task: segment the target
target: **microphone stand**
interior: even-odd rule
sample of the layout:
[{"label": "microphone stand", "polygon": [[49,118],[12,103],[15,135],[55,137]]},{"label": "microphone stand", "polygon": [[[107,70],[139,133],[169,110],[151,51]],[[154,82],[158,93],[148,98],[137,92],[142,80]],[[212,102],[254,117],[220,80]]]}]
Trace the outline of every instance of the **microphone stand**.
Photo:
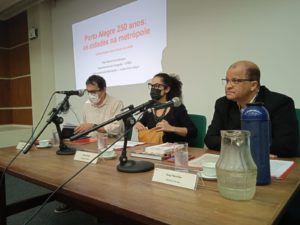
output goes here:
[{"label": "microphone stand", "polygon": [[127,143],[129,130],[132,129],[132,128],[136,121],[132,115],[137,112],[143,112],[149,108],[152,107],[155,102],[154,100],[151,100],[141,105],[134,108],[132,107],[134,106],[129,106],[129,110],[125,112],[121,113],[117,115],[113,118],[109,120],[98,125],[96,125],[91,128],[87,130],[70,137],[71,142],[72,141],[79,138],[84,135],[85,135],[102,127],[115,121],[123,119],[122,120],[124,121],[125,129],[124,143],[121,155],[119,159],[120,163],[117,167],[118,171],[123,172],[133,173],[150,171],[154,168],[154,164],[152,162],[144,161],[140,161],[128,160],[127,157]]},{"label": "microphone stand", "polygon": [[28,145],[24,148],[23,153],[26,154],[31,148],[35,142],[43,132],[50,123],[52,122],[55,124],[59,137],[60,142],[59,147],[59,148],[56,153],[56,154],[61,155],[68,155],[75,154],[76,149],[74,148],[70,148],[65,145],[63,141],[63,138],[60,126],[58,125],[62,123],[63,123],[63,118],[58,116],[58,114],[60,114],[64,106],[68,100],[70,96],[71,95],[66,95],[62,102],[61,102],[57,108],[53,108],[50,115],[48,120],[47,120],[45,125],[38,134],[34,137],[32,141],[28,143]]},{"label": "microphone stand", "polygon": [[[125,131],[123,148],[121,154],[119,158],[120,163],[117,167],[117,170],[121,172],[133,173],[142,172],[146,172],[151,170],[154,168],[154,164],[152,162],[146,161],[142,161],[128,160],[127,155],[127,141],[129,137],[129,132],[133,127],[136,122],[136,119],[131,115],[126,118],[123,119],[123,120],[125,127]],[[128,107],[131,110],[133,106],[132,105]]]}]

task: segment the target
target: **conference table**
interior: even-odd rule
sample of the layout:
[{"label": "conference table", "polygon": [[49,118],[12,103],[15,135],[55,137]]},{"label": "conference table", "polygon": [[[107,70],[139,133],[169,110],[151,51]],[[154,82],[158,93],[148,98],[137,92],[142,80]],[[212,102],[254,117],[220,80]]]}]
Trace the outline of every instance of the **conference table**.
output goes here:
[{"label": "conference table", "polygon": [[[119,163],[118,158],[111,160],[98,159],[98,163],[90,165],[55,194],[54,199],[70,204],[74,207],[109,221],[114,224],[196,224],[215,225],[228,224],[259,225],[276,224],[298,187],[300,179],[300,158],[288,159],[296,161],[296,167],[292,169],[287,178],[283,180],[272,180],[271,185],[257,186],[254,198],[248,201],[234,201],[223,198],[218,191],[216,180],[199,180],[196,191],[152,181],[153,171],[138,173],[126,173],[117,171],[116,167]],[[32,149],[26,154],[21,154],[8,169],[7,173],[11,175],[53,191],[67,180],[87,163],[75,160],[73,155],[56,155],[56,148],[46,148],[44,149]],[[6,224],[6,217],[23,210],[41,204],[48,195],[40,196],[18,203],[7,205],[5,197],[5,185],[0,186],[0,225]],[[16,154],[18,150],[14,147],[0,148],[0,170],[2,174],[4,168]],[[194,148],[189,148],[190,153],[196,156],[203,154],[209,150]],[[96,143],[76,146],[83,149],[96,149]],[[152,160],[155,164],[166,164],[172,166],[171,162]],[[135,148],[129,148],[127,156],[131,158],[129,152]],[[136,158],[131,159],[140,160]]]}]

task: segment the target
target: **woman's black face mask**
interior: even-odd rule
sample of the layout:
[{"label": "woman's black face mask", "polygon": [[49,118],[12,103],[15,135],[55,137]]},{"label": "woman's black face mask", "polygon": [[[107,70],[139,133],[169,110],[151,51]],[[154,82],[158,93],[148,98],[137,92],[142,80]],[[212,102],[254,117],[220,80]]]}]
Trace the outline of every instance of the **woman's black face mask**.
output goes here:
[{"label": "woman's black face mask", "polygon": [[160,99],[161,97],[161,90],[156,88],[151,88],[150,93],[151,98],[152,100],[156,100],[156,101]]}]

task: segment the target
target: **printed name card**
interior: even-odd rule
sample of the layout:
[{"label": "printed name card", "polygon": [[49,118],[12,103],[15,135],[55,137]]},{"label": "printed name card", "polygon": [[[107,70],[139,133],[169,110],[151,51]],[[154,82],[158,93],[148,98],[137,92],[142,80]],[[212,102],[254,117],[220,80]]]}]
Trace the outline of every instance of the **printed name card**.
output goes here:
[{"label": "printed name card", "polygon": [[21,141],[17,144],[16,148],[17,150],[21,150],[25,149],[25,147],[29,146],[29,142],[27,145],[26,142]]},{"label": "printed name card", "polygon": [[[82,151],[81,151],[77,150],[75,156],[74,155],[74,160],[82,161],[86,162],[90,162],[90,161],[99,154],[90,152]],[[97,158],[91,163],[96,164],[98,159],[98,158]]]},{"label": "printed name card", "polygon": [[198,178],[197,174],[190,173],[160,168],[155,168],[152,180],[153,181],[162,183],[176,186],[190,189],[194,190],[197,188]]}]

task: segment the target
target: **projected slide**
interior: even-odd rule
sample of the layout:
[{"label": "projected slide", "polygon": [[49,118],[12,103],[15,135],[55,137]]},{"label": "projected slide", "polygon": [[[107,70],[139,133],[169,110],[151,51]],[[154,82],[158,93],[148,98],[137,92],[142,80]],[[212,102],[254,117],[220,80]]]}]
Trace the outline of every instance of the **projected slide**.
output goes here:
[{"label": "projected slide", "polygon": [[103,76],[106,80],[108,86],[124,85],[140,83],[144,83],[155,74],[162,71],[162,53],[166,45],[166,0],[139,0],[123,6],[72,25],[76,84],[76,89],[85,88],[85,82],[88,77],[93,74],[97,74]]}]

